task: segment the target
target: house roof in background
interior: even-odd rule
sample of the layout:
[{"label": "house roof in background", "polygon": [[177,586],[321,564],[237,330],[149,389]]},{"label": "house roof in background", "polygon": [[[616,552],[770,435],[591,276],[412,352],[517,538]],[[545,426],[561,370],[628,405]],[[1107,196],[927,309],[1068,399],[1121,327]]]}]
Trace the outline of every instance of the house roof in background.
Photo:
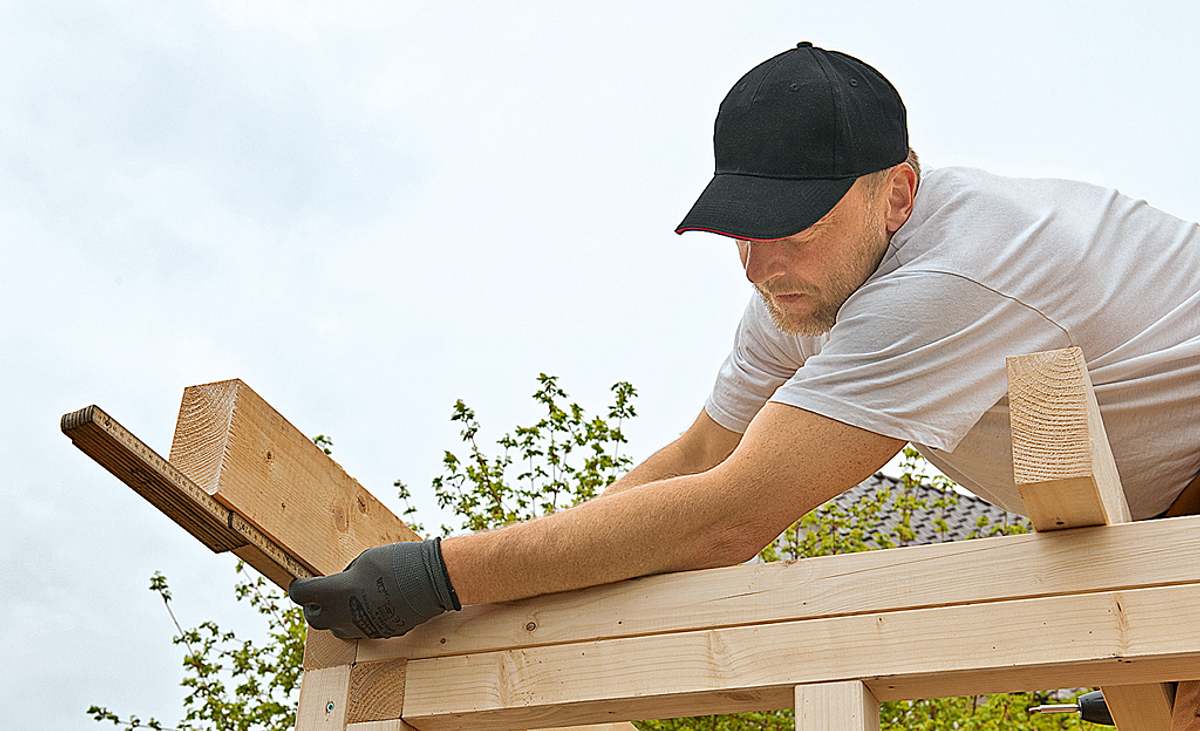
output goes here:
[{"label": "house roof in background", "polygon": [[[1029,524],[1026,518],[993,505],[976,496],[954,491],[955,503],[944,507],[934,507],[934,501],[946,494],[943,490],[922,482],[913,485],[908,492],[919,500],[920,507],[914,508],[909,524],[915,533],[915,537],[904,545],[917,545],[964,540],[975,537],[991,535],[991,528],[996,525]],[[890,490],[889,507],[904,491],[901,479],[878,473],[829,501],[825,505],[835,504],[846,511],[863,498],[871,498],[881,490]],[[899,513],[886,507],[880,511],[879,528],[886,536],[900,520]],[[935,519],[940,516],[946,521],[945,531],[936,530]],[[979,525],[981,517],[988,523],[982,529]],[[871,545],[878,547],[872,540]]]}]

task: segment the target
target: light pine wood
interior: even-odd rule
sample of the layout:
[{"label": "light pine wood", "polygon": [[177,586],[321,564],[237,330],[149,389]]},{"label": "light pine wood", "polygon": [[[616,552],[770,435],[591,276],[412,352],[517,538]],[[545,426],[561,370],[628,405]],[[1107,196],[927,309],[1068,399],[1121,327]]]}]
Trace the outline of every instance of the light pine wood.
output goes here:
[{"label": "light pine wood", "polygon": [[1171,718],[1173,703],[1174,689],[1170,683],[1152,683],[1136,685],[1107,685],[1102,689],[1108,707],[1119,731],[1171,731]]},{"label": "light pine wood", "polygon": [[[497,605],[477,605],[442,615],[396,639],[359,641],[359,660],[436,657],[544,645],[791,620],[1200,581],[1200,517],[1193,516],[1110,526],[985,539],[660,575]],[[986,581],[963,579],[976,576],[986,567]]]},{"label": "light pine wood", "polygon": [[366,722],[348,724],[345,731],[417,731],[416,729],[398,718],[394,720]]},{"label": "light pine wood", "polygon": [[1171,731],[1200,731],[1200,681],[1183,681],[1178,684],[1175,695],[1173,709]]},{"label": "light pine wood", "polygon": [[330,632],[326,630],[320,630],[308,627],[303,658],[303,670],[310,670],[354,664],[357,656],[358,640],[343,640],[336,637]]},{"label": "light pine wood", "polygon": [[234,380],[190,387],[184,392],[169,460],[191,475],[198,485],[222,504],[291,551],[295,558],[315,573],[326,575],[340,571],[366,547],[419,538],[395,515],[348,474],[341,467],[243,382]]},{"label": "light pine wood", "polygon": [[294,578],[290,572],[257,547],[251,544],[247,544],[231,550],[232,552],[248,565],[256,569],[267,579],[281,588],[286,588]]},{"label": "light pine wood", "polygon": [[1180,621],[1180,617],[1200,616],[1200,583],[1179,586],[1084,594],[769,624],[408,661],[404,719],[422,729],[489,728],[590,723],[605,720],[666,717],[679,710],[689,715],[785,707],[793,702],[793,686],[863,678],[878,700],[1065,687],[1094,683],[1132,684],[1200,678],[1200,623]]},{"label": "light pine wood", "polygon": [[1008,393],[1012,435],[1014,479],[1035,526],[1040,531],[1125,522],[1131,519],[1090,379],[1080,348],[1072,348],[1008,357],[1006,361],[1009,386]]},{"label": "light pine wood", "polygon": [[[1038,531],[1053,531],[1066,527],[1113,524],[1130,521],[1129,509],[1081,350],[1072,348],[1007,358],[1015,478],[1031,520]],[[1102,687],[1107,706],[1121,731],[1169,731],[1173,687],[1163,683]]]},{"label": "light pine wood", "polygon": [[832,683],[795,686],[795,731],[880,731],[879,703],[864,682],[855,680]]},{"label": "light pine wood", "polygon": [[531,729],[528,731],[637,731],[637,726],[629,723],[620,723],[618,724],[589,724],[585,726],[561,726],[539,727],[539,729]]},{"label": "light pine wood", "polygon": [[405,682],[405,660],[388,661],[368,663],[357,663],[352,667],[350,675],[349,706],[346,718],[349,723],[390,720],[402,717]]},{"label": "light pine wood", "polygon": [[283,548],[209,495],[186,474],[164,459],[100,408],[93,405],[62,416],[61,429],[77,447],[215,552],[232,550],[275,583],[285,588],[293,577],[307,577],[313,575]]},{"label": "light pine wood", "polygon": [[351,665],[340,666],[313,670],[304,672],[301,684],[295,731],[344,731],[346,724]]}]

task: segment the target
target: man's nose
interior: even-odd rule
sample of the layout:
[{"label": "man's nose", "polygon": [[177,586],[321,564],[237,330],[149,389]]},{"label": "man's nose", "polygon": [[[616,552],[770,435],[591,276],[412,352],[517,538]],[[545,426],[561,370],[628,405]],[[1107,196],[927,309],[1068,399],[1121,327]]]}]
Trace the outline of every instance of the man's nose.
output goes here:
[{"label": "man's nose", "polygon": [[775,242],[747,242],[744,249],[743,263],[747,279],[754,284],[761,284],[783,273],[783,259],[780,255],[780,247]]}]

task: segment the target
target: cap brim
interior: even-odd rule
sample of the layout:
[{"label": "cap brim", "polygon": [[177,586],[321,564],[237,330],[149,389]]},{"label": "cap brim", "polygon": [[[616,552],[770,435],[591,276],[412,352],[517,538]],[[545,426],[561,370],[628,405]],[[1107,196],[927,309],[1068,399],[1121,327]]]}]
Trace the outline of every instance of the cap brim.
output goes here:
[{"label": "cap brim", "polygon": [[803,231],[827,214],[852,186],[856,177],[832,179],[783,179],[719,172],[712,179],[675,231],[679,234],[689,231],[707,231],[740,239],[763,240],[783,238]]}]

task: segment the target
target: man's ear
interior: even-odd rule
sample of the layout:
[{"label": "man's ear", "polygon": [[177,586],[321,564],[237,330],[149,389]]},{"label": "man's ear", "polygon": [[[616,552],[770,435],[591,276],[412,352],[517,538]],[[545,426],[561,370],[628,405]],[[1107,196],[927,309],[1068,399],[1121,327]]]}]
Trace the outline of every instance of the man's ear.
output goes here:
[{"label": "man's ear", "polygon": [[907,219],[911,213],[917,185],[917,176],[915,171],[906,161],[897,165],[888,176],[885,193],[885,222],[887,233],[890,235],[900,228]]}]

